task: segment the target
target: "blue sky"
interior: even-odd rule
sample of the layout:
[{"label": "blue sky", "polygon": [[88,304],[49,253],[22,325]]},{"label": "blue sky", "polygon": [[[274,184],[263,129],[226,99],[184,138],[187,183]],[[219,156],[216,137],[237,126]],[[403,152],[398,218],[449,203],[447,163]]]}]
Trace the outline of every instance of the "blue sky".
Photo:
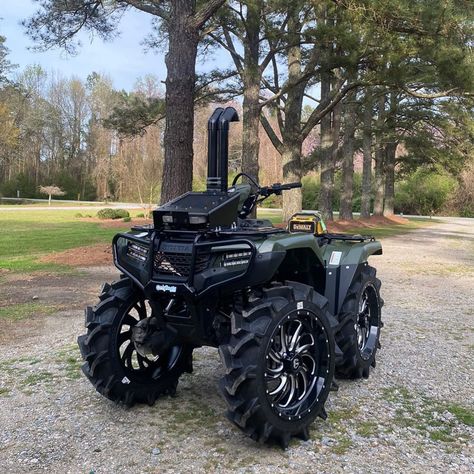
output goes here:
[{"label": "blue sky", "polygon": [[40,53],[28,50],[33,44],[25,34],[24,28],[20,25],[20,21],[32,15],[37,8],[37,4],[30,0],[0,0],[0,34],[7,38],[6,44],[10,51],[9,58],[11,62],[19,65],[20,70],[30,64],[39,64],[45,69],[51,71],[57,71],[66,76],[74,75],[84,79],[93,71],[106,74],[112,78],[115,88],[128,90],[132,89],[136,79],[150,73],[156,75],[160,80],[164,80],[166,75],[163,52],[145,52],[140,42],[151,30],[151,17],[147,14],[134,10],[127,11],[121,21],[120,27],[121,35],[112,42],[104,42],[97,38],[91,39],[87,33],[80,34],[80,38],[83,45],[76,57],[67,56],[60,48]]}]

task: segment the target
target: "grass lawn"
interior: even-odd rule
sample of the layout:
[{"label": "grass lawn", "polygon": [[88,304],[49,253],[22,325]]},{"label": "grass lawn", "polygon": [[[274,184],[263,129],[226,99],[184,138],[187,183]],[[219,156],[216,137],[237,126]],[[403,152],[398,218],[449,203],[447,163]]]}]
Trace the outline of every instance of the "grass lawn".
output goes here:
[{"label": "grass lawn", "polygon": [[[39,262],[40,257],[54,251],[60,251],[82,246],[111,242],[112,237],[122,228],[103,228],[100,223],[84,221],[76,217],[78,210],[56,210],[40,209],[33,211],[11,212],[4,212],[0,211],[0,269],[6,269],[10,271],[25,272],[44,270],[65,271],[69,268],[66,262],[62,265]],[[405,225],[392,225],[367,229],[349,229],[348,232],[361,233],[367,233],[381,238],[407,232],[429,225],[429,221],[421,219],[410,219],[410,223]],[[258,213],[259,218],[269,219],[275,224],[281,223],[281,211],[275,211],[267,209],[260,209]],[[123,222],[123,230],[129,229],[132,223]],[[132,216],[136,215],[140,210],[130,212]],[[96,214],[93,210],[90,214]]]},{"label": "grass lawn", "polygon": [[17,321],[25,319],[29,319],[31,316],[38,315],[46,316],[47,315],[53,314],[58,311],[57,307],[53,305],[45,305],[44,302],[36,303],[35,301],[30,303],[23,303],[11,305],[4,307],[0,307],[0,322],[3,318],[3,320]]},{"label": "grass lawn", "polygon": [[[28,272],[38,270],[54,269],[59,270],[68,268],[60,265],[53,265],[39,262],[37,258],[54,251],[60,251],[76,247],[111,241],[112,237],[122,229],[114,228],[103,228],[99,223],[82,221],[78,218],[74,217],[77,211],[67,210],[59,210],[53,211],[45,210],[14,212],[4,212],[0,211],[0,269]],[[130,229],[130,223],[123,222],[123,230]]]}]

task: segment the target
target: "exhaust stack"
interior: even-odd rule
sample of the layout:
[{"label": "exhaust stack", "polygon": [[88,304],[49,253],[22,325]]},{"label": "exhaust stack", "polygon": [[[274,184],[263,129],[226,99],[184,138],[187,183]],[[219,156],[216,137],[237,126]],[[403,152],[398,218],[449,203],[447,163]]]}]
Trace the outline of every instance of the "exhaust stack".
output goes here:
[{"label": "exhaust stack", "polygon": [[215,190],[219,190],[221,182],[219,178],[218,169],[217,133],[218,123],[220,117],[225,110],[222,108],[216,108],[212,114],[208,121],[208,168],[207,189],[208,191]]},{"label": "exhaust stack", "polygon": [[217,191],[226,192],[228,187],[228,139],[229,123],[240,120],[236,111],[233,107],[227,107],[226,109],[218,108],[214,111],[208,121],[208,168],[207,191]]}]

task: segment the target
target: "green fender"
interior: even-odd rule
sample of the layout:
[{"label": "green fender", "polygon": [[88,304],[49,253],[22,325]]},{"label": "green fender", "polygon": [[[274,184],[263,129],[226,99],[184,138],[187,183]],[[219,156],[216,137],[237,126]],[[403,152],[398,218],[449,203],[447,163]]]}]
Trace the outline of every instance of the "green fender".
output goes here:
[{"label": "green fender", "polygon": [[335,241],[334,242],[323,247],[323,258],[328,267],[336,267],[342,265],[357,265],[366,262],[371,255],[382,255],[382,244],[378,241],[361,242]]},{"label": "green fender", "polygon": [[264,253],[276,251],[285,251],[297,249],[311,249],[322,263],[322,253],[317,243],[315,238],[312,234],[300,233],[293,234],[285,233],[277,233],[279,234],[274,234],[264,240],[258,247],[258,253]]}]

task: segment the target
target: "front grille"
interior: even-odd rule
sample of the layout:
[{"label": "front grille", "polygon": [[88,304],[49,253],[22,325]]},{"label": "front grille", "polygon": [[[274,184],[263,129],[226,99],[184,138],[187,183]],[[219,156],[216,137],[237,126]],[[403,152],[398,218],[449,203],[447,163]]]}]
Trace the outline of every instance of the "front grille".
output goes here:
[{"label": "front grille", "polygon": [[[189,276],[191,269],[192,254],[188,253],[164,252],[156,252],[154,260],[154,269],[156,273],[163,274],[185,277]],[[209,254],[199,254],[196,256],[195,267],[195,273],[201,272],[207,268],[210,256]]]}]

